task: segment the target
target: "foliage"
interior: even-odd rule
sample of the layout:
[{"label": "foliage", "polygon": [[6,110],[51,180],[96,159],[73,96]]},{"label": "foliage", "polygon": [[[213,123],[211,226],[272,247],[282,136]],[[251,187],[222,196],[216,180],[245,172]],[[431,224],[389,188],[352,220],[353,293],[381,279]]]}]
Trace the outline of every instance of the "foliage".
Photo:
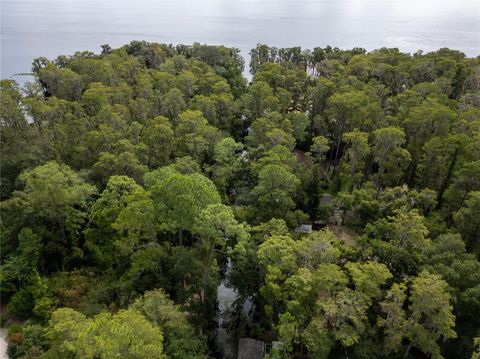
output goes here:
[{"label": "foliage", "polygon": [[[2,318],[9,326],[10,356],[21,358],[203,358],[220,356],[216,333],[226,331],[235,353],[238,338],[251,337],[273,345],[271,356],[321,358],[446,357],[459,359],[477,355],[480,320],[479,206],[480,176],[480,60],[450,49],[410,54],[387,48],[369,51],[359,48],[278,48],[260,44],[251,51],[250,83],[243,77],[244,63],[238,49],[205,45],[171,45],[134,41],[118,49],[103,44],[101,53],[81,52],[53,59],[39,58],[33,64],[34,83],[21,87],[12,80],[0,81],[1,266]],[[219,315],[218,285],[234,294],[234,303]]]},{"label": "foliage", "polygon": [[187,314],[183,312],[169,299],[167,295],[160,290],[154,290],[147,292],[133,303],[131,307],[141,313],[148,321],[161,329],[164,336],[164,350],[166,355],[170,358],[185,358],[194,359],[207,358],[204,344],[199,337],[188,321]]},{"label": "foliage", "polygon": [[114,315],[103,313],[99,314],[92,319],[88,319],[82,314],[67,308],[62,308],[54,312],[46,334],[53,344],[45,357],[86,358],[110,358],[121,356],[140,358],[163,358],[163,336],[161,330],[151,324],[140,314],[132,309],[120,311]]}]

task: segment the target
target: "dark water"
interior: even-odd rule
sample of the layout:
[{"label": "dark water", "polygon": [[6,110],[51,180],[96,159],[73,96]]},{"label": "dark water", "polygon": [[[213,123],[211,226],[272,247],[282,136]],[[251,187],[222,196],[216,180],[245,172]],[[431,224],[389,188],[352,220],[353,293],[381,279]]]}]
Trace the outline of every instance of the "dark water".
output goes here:
[{"label": "dark water", "polygon": [[428,51],[444,47],[459,49],[470,56],[480,56],[480,0],[232,0],[5,0],[1,0],[1,78],[8,78],[18,73],[29,72],[32,59],[41,56],[53,58],[61,54],[71,54],[78,50],[89,50],[99,52],[101,44],[107,43],[115,47],[135,39],[155,42],[191,44],[195,41],[212,44],[223,44],[240,48],[244,56],[248,56],[248,51],[259,42],[277,46],[300,46],[310,48],[329,45],[343,48],[362,47],[370,50],[381,47],[397,47],[406,52],[414,52],[420,49]]}]

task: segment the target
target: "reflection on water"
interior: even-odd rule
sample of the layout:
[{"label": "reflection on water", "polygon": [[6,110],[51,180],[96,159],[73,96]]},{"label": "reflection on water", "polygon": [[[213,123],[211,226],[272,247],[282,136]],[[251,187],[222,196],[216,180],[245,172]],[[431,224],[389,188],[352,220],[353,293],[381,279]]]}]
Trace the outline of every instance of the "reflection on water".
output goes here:
[{"label": "reflection on water", "polygon": [[234,303],[238,296],[234,289],[226,286],[226,281],[224,278],[221,282],[218,288],[217,296],[218,304],[218,314],[217,323],[218,327],[216,331],[216,345],[218,349],[222,354],[224,359],[233,359],[233,351],[231,346],[230,335],[225,328],[226,322],[228,319],[228,315]]},{"label": "reflection on water", "polygon": [[446,0],[161,0],[1,0],[1,77],[5,78],[17,73],[28,72],[33,58],[41,56],[53,58],[61,54],[71,54],[78,50],[89,50],[99,52],[101,44],[108,43],[115,47],[129,42],[134,39],[168,43],[181,43],[190,44],[196,41],[211,44],[223,44],[240,48],[244,56],[248,56],[249,50],[260,42],[275,46],[301,46],[305,48],[330,45],[343,48],[360,47],[371,49],[382,47],[398,47],[403,51],[414,52],[420,49],[428,51],[444,47],[459,49],[471,56],[480,55],[480,2],[473,0],[450,1]]},{"label": "reflection on water", "polygon": [[[238,344],[235,338],[235,333],[229,332],[228,328],[231,320],[232,320],[231,315],[234,310],[235,302],[238,300],[239,296],[236,290],[229,284],[229,276],[233,264],[230,258],[228,257],[224,276],[217,289],[217,300],[218,304],[217,319],[217,327],[215,335],[216,347],[223,359],[234,359],[236,350]],[[242,320],[246,322],[250,320],[249,316],[253,305],[251,301],[247,299],[242,305]]]}]

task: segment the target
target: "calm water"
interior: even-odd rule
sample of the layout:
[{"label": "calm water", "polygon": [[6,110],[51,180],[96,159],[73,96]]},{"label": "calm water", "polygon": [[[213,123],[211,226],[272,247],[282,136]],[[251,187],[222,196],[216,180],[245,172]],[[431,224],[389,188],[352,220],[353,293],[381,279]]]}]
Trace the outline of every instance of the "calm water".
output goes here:
[{"label": "calm water", "polygon": [[480,0],[239,0],[14,0],[1,0],[1,78],[7,78],[19,73],[29,72],[32,59],[41,56],[53,58],[61,54],[71,54],[78,50],[88,50],[98,52],[101,44],[107,43],[115,47],[135,39],[156,42],[189,44],[195,41],[212,44],[223,44],[240,48],[244,57],[248,56],[248,51],[259,42],[277,46],[300,46],[309,48],[328,45],[349,48],[357,46],[372,49],[383,47],[397,47],[406,52],[414,52],[420,49],[428,51],[444,47],[459,49],[471,56],[480,56]]}]

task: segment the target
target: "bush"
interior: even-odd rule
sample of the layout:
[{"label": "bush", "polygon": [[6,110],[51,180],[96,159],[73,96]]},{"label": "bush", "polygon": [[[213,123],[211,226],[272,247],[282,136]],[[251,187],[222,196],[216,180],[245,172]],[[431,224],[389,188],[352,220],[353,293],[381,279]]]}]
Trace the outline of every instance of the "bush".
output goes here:
[{"label": "bush", "polygon": [[321,204],[317,207],[316,214],[316,218],[325,221],[327,224],[330,220],[330,219],[332,212],[332,205],[329,203],[324,203],[326,204]]},{"label": "bush", "polygon": [[28,288],[22,288],[14,294],[10,301],[8,305],[8,310],[11,315],[15,317],[22,318],[27,318],[33,316],[33,309],[35,301],[32,294]]},{"label": "bush", "polygon": [[18,323],[13,323],[8,327],[7,336],[10,338],[13,334],[21,332],[22,326]]},{"label": "bush", "polygon": [[10,341],[8,351],[11,358],[39,358],[41,353],[48,348],[48,341],[45,335],[45,330],[41,325],[35,324],[30,324],[23,327],[20,332],[16,332],[14,335],[19,337],[14,340],[10,337]]}]

